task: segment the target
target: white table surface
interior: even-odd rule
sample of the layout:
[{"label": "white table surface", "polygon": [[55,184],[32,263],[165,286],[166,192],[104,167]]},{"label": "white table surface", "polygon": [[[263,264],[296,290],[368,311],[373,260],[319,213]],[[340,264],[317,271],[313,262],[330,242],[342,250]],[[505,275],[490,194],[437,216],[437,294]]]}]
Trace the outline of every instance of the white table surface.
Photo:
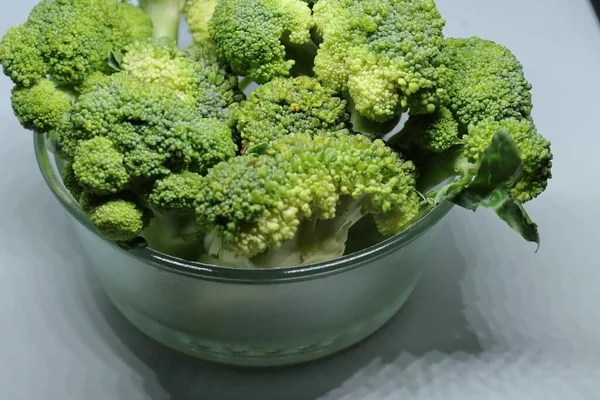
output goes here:
[{"label": "white table surface", "polygon": [[[600,31],[587,0],[438,0],[439,8],[448,20],[447,34],[454,36],[476,35],[498,41],[513,50],[525,66],[527,78],[534,84],[534,115],[539,128],[553,143],[555,158],[554,177],[547,192],[527,208],[540,226],[543,244],[538,254],[488,212],[453,211],[445,223],[446,240],[435,244],[429,257],[430,269],[404,310],[377,334],[351,350],[321,362],[269,372],[235,370],[195,360],[166,349],[136,331],[112,307],[86,268],[85,259],[78,254],[66,213],[48,191],[35,165],[31,134],[22,129],[12,114],[9,102],[10,81],[0,77],[0,118],[2,125],[0,152],[0,375],[0,399],[14,400],[121,399],[258,399],[263,400],[478,399],[600,399],[600,262],[597,257],[600,242],[600,191],[597,176],[600,153]],[[0,34],[24,20],[35,0],[21,0],[3,8],[0,18]]]}]

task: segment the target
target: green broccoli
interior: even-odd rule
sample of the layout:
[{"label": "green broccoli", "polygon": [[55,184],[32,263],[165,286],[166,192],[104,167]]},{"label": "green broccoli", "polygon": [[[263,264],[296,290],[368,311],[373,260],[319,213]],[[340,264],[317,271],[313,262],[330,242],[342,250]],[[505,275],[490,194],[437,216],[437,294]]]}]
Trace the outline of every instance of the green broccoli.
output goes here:
[{"label": "green broccoli", "polygon": [[119,3],[113,0],[43,0],[33,8],[27,21],[22,25],[11,29],[0,42],[0,62],[4,68],[4,72],[18,85],[30,87],[49,75],[56,84],[78,84],[94,71],[108,71],[108,57],[111,52],[122,50],[129,42],[151,36],[152,22],[142,11],[127,3]]},{"label": "green broccoli", "polygon": [[269,143],[285,135],[297,132],[315,134],[346,129],[350,120],[350,116],[346,109],[347,101],[337,96],[334,91],[319,84],[317,80],[310,77],[303,76],[295,78],[277,78],[258,88],[250,94],[249,99],[241,104],[240,108],[234,114],[234,126],[242,141],[242,153],[253,147]]},{"label": "green broccoli", "polygon": [[130,241],[139,236],[147,225],[145,218],[145,211],[133,202],[120,199],[110,200],[93,208],[88,211],[88,215],[90,220],[101,234],[118,242],[125,242]]},{"label": "green broccoli", "polygon": [[448,67],[448,77],[445,87],[449,96],[449,107],[463,128],[489,118],[499,121],[508,118],[525,118],[530,116],[532,109],[531,84],[525,79],[522,66],[515,56],[506,48],[491,41],[475,37],[465,39],[459,38],[447,38],[444,42],[443,61]]},{"label": "green broccoli", "polygon": [[347,132],[312,135],[305,133],[293,133],[272,142],[267,153],[260,155],[252,154],[233,158],[212,168],[203,180],[196,201],[196,216],[199,227],[206,232],[212,232],[207,243],[209,257],[216,257],[221,264],[232,258],[239,262],[241,257],[248,257],[250,261],[261,267],[294,265],[326,260],[343,255],[349,229],[364,216],[386,214],[387,222],[381,222],[383,233],[390,235],[399,232],[419,211],[419,197],[415,189],[415,169],[411,162],[406,162],[380,140],[372,141],[362,135],[354,135]]},{"label": "green broccoli", "polygon": [[523,203],[527,202],[539,196],[547,187],[548,181],[552,176],[551,171],[553,155],[551,151],[551,143],[538,133],[532,118],[524,119],[508,118],[498,122],[492,119],[484,120],[477,124],[469,126],[469,133],[463,138],[465,154],[470,162],[478,162],[485,148],[490,145],[494,134],[499,130],[506,129],[514,142],[522,163],[522,169],[518,177],[508,185],[510,192],[515,199]]},{"label": "green broccoli", "polygon": [[158,84],[142,81],[128,73],[122,72],[96,82],[94,87],[78,98],[56,133],[57,143],[64,155],[73,161],[72,168],[79,187],[85,192],[93,195],[118,197],[122,192],[134,192],[143,197],[143,188],[175,172],[186,171],[202,174],[206,173],[211,166],[234,156],[237,150],[228,127],[215,119],[203,119],[196,113],[195,108],[180,100],[175,91]]},{"label": "green broccoli", "polygon": [[30,87],[20,86],[14,86],[12,93],[12,106],[15,114],[24,128],[43,134],[57,128],[63,118],[64,114],[70,110],[74,99],[74,94],[70,89],[57,87],[55,83],[45,78],[38,81],[35,85]]},{"label": "green broccoli", "polygon": [[317,50],[312,43],[310,31],[313,26],[311,11],[307,4],[300,0],[219,0],[209,24],[209,37],[214,43],[217,54],[229,63],[234,73],[248,77],[258,83],[263,84],[276,77],[286,77],[297,61],[310,62],[311,56],[304,53],[296,60],[287,58],[289,51],[295,47],[295,51],[300,51],[305,44],[313,52]]},{"label": "green broccoli", "polygon": [[[477,38],[444,38],[445,21],[432,0],[139,0],[139,8],[121,0],[40,0],[25,23],[8,31],[0,41],[0,61],[6,74],[15,84],[11,95],[14,114],[26,129],[48,136],[49,148],[60,161],[63,183],[100,234],[126,250],[145,246],[177,257],[224,266],[259,268],[295,266],[332,260],[397,234],[445,200],[471,210],[487,206],[527,240],[539,243],[539,232],[522,205],[544,192],[552,175],[551,143],[538,132],[532,117],[531,87],[517,58],[502,45]],[[179,49],[178,34],[182,14],[187,20],[195,45]]]},{"label": "green broccoli", "polygon": [[186,171],[179,173],[173,173],[165,177],[155,181],[151,191],[147,197],[147,202],[153,210],[157,210],[164,213],[174,211],[188,212],[193,213],[195,199],[201,188],[203,183],[203,176],[194,172]]},{"label": "green broccoli", "polygon": [[497,131],[505,129],[514,141],[523,165],[520,175],[507,185],[513,198],[521,202],[526,202],[536,197],[544,191],[551,176],[552,155],[549,142],[538,133],[531,117],[532,104],[530,90],[532,86],[525,78],[522,67],[516,58],[508,49],[491,41],[473,37],[465,39],[447,38],[444,50],[444,56],[449,67],[448,74],[451,78],[446,88],[450,96],[449,102],[436,113],[432,115],[415,115],[411,117],[398,137],[392,140],[406,142],[406,135],[417,144],[431,151],[442,152],[458,144],[463,144],[464,151],[454,154],[470,163],[477,163],[492,140]]},{"label": "green broccoli", "polygon": [[452,147],[461,143],[461,136],[459,132],[459,124],[454,115],[446,106],[440,106],[434,113],[430,114],[411,115],[397,136],[392,138],[392,143],[402,140],[404,146],[408,146],[408,142],[412,141],[420,147],[431,152],[440,153],[449,149]]},{"label": "green broccoli", "polygon": [[209,32],[209,22],[219,1],[217,0],[187,0],[183,12],[185,18],[188,24],[190,32],[192,34],[194,43],[204,45],[210,41]]},{"label": "green broccoli", "polygon": [[228,122],[233,111],[245,97],[243,93],[238,87],[238,78],[231,74],[228,69],[217,60],[211,47],[203,47],[195,46],[183,51],[178,49],[174,42],[147,40],[130,44],[126,49],[120,65],[121,69],[130,73],[142,81],[154,83],[176,92],[181,100],[196,108],[200,116],[207,118],[217,118],[224,122]]},{"label": "green broccoli", "polygon": [[236,147],[231,138],[231,134],[227,127],[212,119],[203,119],[196,113],[194,108],[181,101],[174,91],[157,84],[144,82],[127,73],[123,72],[111,76],[108,83],[80,96],[70,112],[70,116],[57,131],[57,142],[63,152],[72,158],[81,142],[97,136],[104,137],[111,141],[117,150],[125,156],[123,163],[131,178],[146,179],[166,175],[174,168],[189,168],[200,174],[212,165],[235,155]]},{"label": "green broccoli", "polygon": [[385,122],[410,108],[413,113],[431,113],[446,98],[444,65],[440,56],[443,37],[442,30],[446,22],[440,15],[433,0],[386,0],[374,2],[370,0],[320,0],[313,7],[314,17],[318,31],[323,40],[315,60],[315,74],[325,85],[347,93],[353,101],[356,109],[362,116],[374,121]]}]

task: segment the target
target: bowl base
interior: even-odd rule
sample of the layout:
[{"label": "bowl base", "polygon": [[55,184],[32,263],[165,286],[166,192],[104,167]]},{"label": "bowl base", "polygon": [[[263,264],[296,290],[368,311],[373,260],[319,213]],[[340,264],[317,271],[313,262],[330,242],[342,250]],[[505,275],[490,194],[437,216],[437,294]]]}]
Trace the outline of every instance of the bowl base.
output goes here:
[{"label": "bowl base", "polygon": [[255,367],[262,368],[288,366],[317,360],[342,351],[358,343],[372,335],[386,324],[401,308],[413,292],[415,285],[395,302],[385,309],[365,320],[348,328],[341,334],[335,337],[331,336],[316,338],[299,345],[289,346],[257,346],[231,345],[221,342],[217,343],[199,338],[191,334],[179,331],[169,327],[139,312],[109,293],[108,296],[117,309],[123,314],[125,318],[142,332],[158,342],[175,350],[206,361],[238,367]]}]

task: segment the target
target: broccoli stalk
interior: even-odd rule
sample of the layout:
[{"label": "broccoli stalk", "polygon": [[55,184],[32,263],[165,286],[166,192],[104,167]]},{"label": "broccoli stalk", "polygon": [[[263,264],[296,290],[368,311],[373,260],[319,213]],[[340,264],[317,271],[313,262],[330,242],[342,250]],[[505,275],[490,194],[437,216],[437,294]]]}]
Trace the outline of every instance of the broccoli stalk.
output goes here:
[{"label": "broccoli stalk", "polygon": [[184,8],[186,0],[140,0],[139,2],[140,6],[151,19],[153,24],[153,38],[167,38],[176,41],[178,40],[179,32],[179,27],[181,18],[181,14]]}]

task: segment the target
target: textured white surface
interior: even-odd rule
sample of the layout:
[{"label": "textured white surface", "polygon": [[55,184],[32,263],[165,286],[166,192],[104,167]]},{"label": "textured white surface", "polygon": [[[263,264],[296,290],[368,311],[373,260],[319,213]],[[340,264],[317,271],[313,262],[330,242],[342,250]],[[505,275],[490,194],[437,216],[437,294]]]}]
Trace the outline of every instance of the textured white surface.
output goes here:
[{"label": "textured white surface", "polygon": [[[12,115],[8,99],[11,83],[0,77],[0,115],[3,125],[0,165],[0,389],[1,399],[128,399],[259,399],[263,400],[496,399],[598,399],[600,395],[600,262],[596,256],[600,240],[600,191],[596,177],[600,137],[597,123],[600,110],[600,31],[587,0],[438,0],[439,7],[448,20],[447,34],[457,36],[476,35],[496,40],[512,49],[525,65],[527,76],[534,86],[535,116],[539,129],[553,142],[555,157],[554,178],[547,192],[527,208],[539,224],[543,242],[538,254],[487,212],[453,211],[445,226],[448,239],[436,244],[427,261],[432,266],[403,312],[375,336],[350,351],[318,363],[271,372],[233,370],[190,359],[159,346],[130,327],[111,306],[86,269],[84,259],[77,254],[67,215],[47,190],[35,166],[31,135],[23,130]],[[24,20],[35,0],[23,0],[2,8],[0,33]]]}]

